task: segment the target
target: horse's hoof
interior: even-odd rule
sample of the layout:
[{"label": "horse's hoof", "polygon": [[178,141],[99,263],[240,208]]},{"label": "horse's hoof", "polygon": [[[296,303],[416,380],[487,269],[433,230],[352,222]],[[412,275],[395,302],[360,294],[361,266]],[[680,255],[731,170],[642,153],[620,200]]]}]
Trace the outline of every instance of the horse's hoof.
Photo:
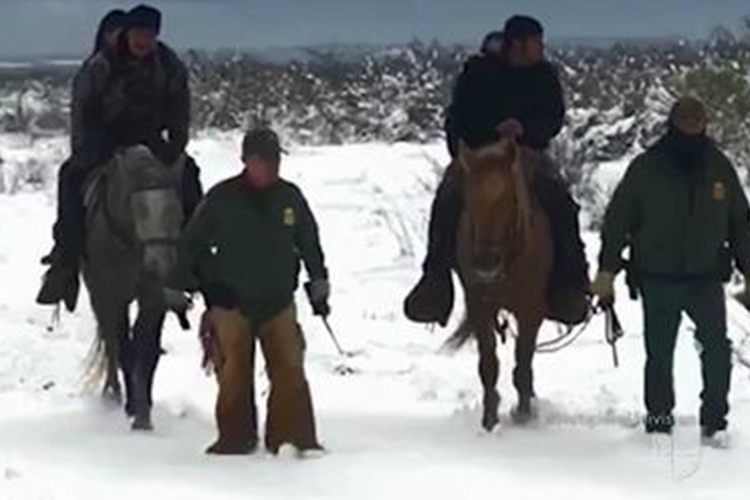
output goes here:
[{"label": "horse's hoof", "polygon": [[122,394],[116,391],[112,390],[106,390],[102,392],[102,399],[107,406],[116,407],[120,407],[122,404]]},{"label": "horse's hoof", "polygon": [[482,420],[482,426],[485,431],[491,433],[499,423],[499,418],[496,412],[495,414],[485,414]]},{"label": "horse's hoof", "polygon": [[124,410],[126,414],[126,416],[130,418],[134,418],[136,414],[135,410],[133,406],[129,401],[125,405]]},{"label": "horse's hoof", "polygon": [[520,404],[513,409],[511,413],[512,418],[515,424],[522,425],[527,424],[532,421],[536,418],[535,412],[534,412],[530,403],[525,404]]},{"label": "horse's hoof", "polygon": [[484,413],[482,421],[482,427],[488,432],[492,432],[499,423],[498,409],[500,401],[499,395],[495,392],[485,396],[483,404],[484,408]]},{"label": "horse's hoof", "polygon": [[150,417],[136,417],[131,426],[132,431],[143,431],[148,432],[153,431],[154,428],[152,423]]}]

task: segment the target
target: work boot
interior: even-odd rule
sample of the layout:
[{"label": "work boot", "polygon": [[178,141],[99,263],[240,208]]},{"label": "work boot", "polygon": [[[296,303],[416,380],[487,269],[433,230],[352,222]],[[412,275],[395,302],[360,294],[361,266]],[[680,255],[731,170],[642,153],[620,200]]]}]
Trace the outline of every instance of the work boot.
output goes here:
[{"label": "work boot", "polygon": [[258,448],[258,437],[253,437],[246,442],[238,443],[229,443],[218,440],[206,449],[206,454],[215,455],[247,455],[255,453]]},{"label": "work boot", "polygon": [[728,432],[727,434],[728,423],[726,417],[716,418],[709,418],[706,411],[702,410],[702,414],[700,419],[701,435],[703,443],[706,445],[719,448],[728,447],[721,444],[728,439]]},{"label": "work boot", "polygon": [[731,436],[726,429],[714,429],[707,427],[701,427],[701,444],[704,446],[716,449],[728,449],[732,447]]},{"label": "work boot", "polygon": [[302,459],[315,459],[324,457],[327,451],[323,446],[319,444],[309,446],[296,448],[296,457]]},{"label": "work boot", "polygon": [[571,326],[581,323],[586,319],[590,307],[588,265],[585,254],[584,244],[581,239],[578,217],[579,207],[572,198],[563,180],[559,177],[547,176],[539,178],[535,184],[535,188],[538,199],[549,219],[553,242],[553,265],[549,287],[549,309],[548,318]]},{"label": "work boot", "polygon": [[83,232],[66,225],[72,222],[66,219],[55,224],[54,234],[56,242],[52,251],[41,259],[42,264],[50,266],[44,276],[42,286],[36,300],[39,305],[56,305],[62,301],[71,313],[76,308],[80,285],[80,261],[83,244]]},{"label": "work boot", "polygon": [[404,312],[407,318],[417,323],[437,323],[446,326],[452,310],[454,301],[454,289],[450,270],[455,267],[456,237],[462,206],[462,179],[460,167],[452,163],[446,171],[437,191],[432,207],[428,235],[428,250],[423,266],[423,275],[404,301]]}]

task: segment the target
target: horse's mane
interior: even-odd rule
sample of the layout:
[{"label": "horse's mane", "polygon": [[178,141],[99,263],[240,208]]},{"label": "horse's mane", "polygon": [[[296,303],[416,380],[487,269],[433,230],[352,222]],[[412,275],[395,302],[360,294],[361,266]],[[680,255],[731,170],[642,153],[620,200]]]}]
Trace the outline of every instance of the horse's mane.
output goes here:
[{"label": "horse's mane", "polygon": [[521,233],[527,245],[530,241],[532,224],[533,204],[529,183],[533,175],[534,162],[529,149],[519,144],[512,138],[505,138],[496,142],[480,148],[473,152],[474,160],[482,162],[497,162],[504,161],[508,156],[508,147],[513,149],[513,161],[510,167],[510,172],[513,178],[517,204],[517,228]]},{"label": "horse's mane", "polygon": [[516,188],[516,194],[518,202],[518,221],[519,229],[523,236],[525,244],[530,244],[532,224],[532,209],[533,211],[532,196],[529,187],[529,180],[532,174],[533,165],[529,160],[528,150],[523,146],[516,144],[516,153],[512,167]]}]

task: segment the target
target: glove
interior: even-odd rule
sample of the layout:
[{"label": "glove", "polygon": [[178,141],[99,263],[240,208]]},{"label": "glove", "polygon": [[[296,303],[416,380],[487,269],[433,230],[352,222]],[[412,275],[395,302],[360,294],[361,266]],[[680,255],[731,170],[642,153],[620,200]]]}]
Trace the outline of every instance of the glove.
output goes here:
[{"label": "glove", "polygon": [[614,303],[615,298],[614,281],[615,276],[613,272],[599,270],[590,286],[591,293],[598,298],[603,303]]},{"label": "glove", "polygon": [[166,306],[169,310],[173,311],[179,315],[184,314],[193,307],[193,301],[191,295],[183,291],[170,288],[164,288],[163,292],[163,296]]},{"label": "glove", "polygon": [[174,149],[169,142],[158,136],[156,136],[147,141],[146,145],[149,149],[155,158],[162,162],[165,166],[169,166],[176,162],[179,157],[180,152],[175,152]]},{"label": "glove", "polygon": [[327,317],[330,313],[330,307],[328,303],[328,300],[330,296],[330,282],[326,279],[317,279],[305,284],[304,287],[315,316]]}]

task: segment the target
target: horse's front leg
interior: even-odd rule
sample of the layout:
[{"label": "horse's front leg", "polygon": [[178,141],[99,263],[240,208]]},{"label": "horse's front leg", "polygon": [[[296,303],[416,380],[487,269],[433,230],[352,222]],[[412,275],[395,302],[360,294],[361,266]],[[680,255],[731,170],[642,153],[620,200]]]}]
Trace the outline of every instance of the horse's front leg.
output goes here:
[{"label": "horse's front leg", "polygon": [[122,389],[120,381],[119,382],[117,361],[108,355],[106,361],[107,365],[105,382],[102,388],[102,397],[106,404],[110,404],[119,407],[122,403]]},{"label": "horse's front leg", "polygon": [[518,315],[518,337],[516,341],[515,356],[516,365],[513,372],[513,383],[518,395],[518,404],[513,413],[514,422],[525,423],[534,418],[532,401],[535,396],[533,374],[533,359],[536,349],[538,333],[543,319],[534,316],[526,315]]},{"label": "horse's front leg", "polygon": [[132,390],[128,397],[128,404],[132,409],[133,423],[131,427],[135,430],[152,430],[153,426],[151,418],[151,403],[152,399],[151,392],[154,375],[160,354],[160,342],[165,313],[162,308],[155,307],[142,309],[134,326],[132,371],[130,375]]},{"label": "horse's front leg", "polygon": [[490,328],[484,327],[477,331],[477,337],[479,352],[479,374],[483,387],[483,412],[482,425],[485,430],[490,432],[496,427],[499,422],[498,410],[500,401],[500,397],[496,387],[498,382],[499,374],[499,360],[497,356],[496,349],[497,342],[494,331]]},{"label": "horse's front leg", "polygon": [[133,343],[129,331],[120,338],[119,357],[120,366],[122,370],[125,383],[126,398],[125,407],[125,411],[128,417],[133,417],[135,413],[132,400],[133,388],[132,374],[134,369],[134,360]]}]

